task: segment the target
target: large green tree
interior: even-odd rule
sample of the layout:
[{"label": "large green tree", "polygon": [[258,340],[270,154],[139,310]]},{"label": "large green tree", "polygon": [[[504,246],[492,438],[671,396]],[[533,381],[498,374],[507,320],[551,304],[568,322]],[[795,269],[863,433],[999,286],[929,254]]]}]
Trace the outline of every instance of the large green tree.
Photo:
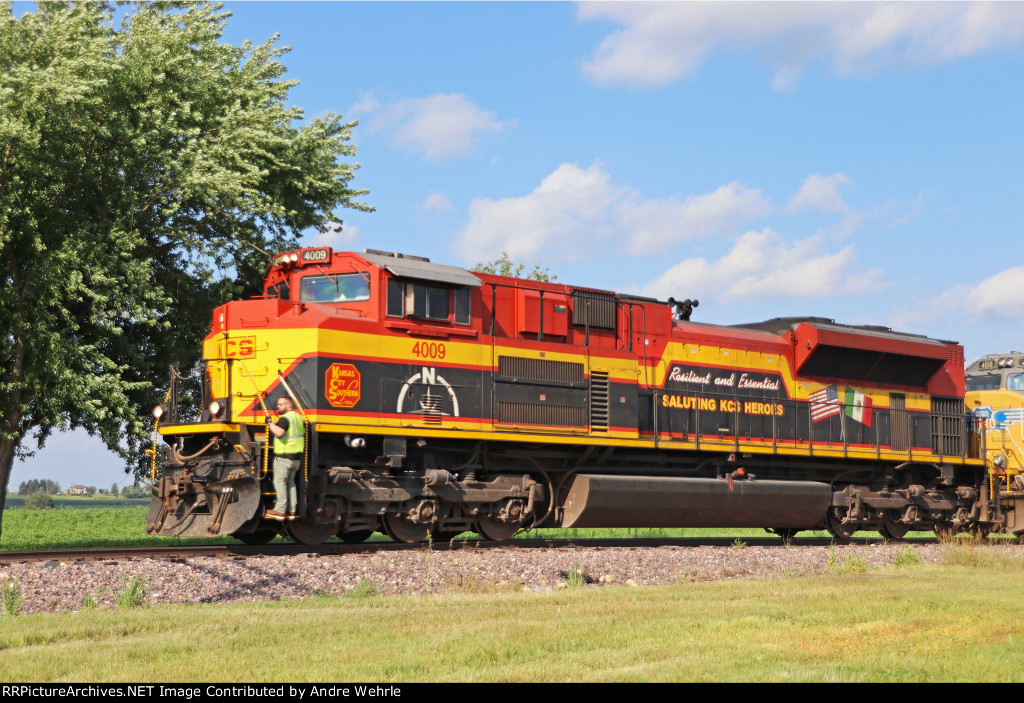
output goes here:
[{"label": "large green tree", "polygon": [[293,80],[286,80],[276,36],[261,44],[228,45],[220,40],[229,15],[220,5],[153,3],[127,5],[44,3],[17,18],[10,4],[0,5],[0,506],[5,499],[13,460],[59,429],[86,428],[132,464],[146,438],[157,387],[166,384],[168,362],[194,362],[213,307],[226,299],[254,292],[271,252],[295,245],[300,231],[330,226],[339,207],[370,208],[357,199],[367,192],[349,188],[356,164],[345,161],[356,149],[348,143],[353,123],[333,114],[301,124],[303,111],[286,103]]}]

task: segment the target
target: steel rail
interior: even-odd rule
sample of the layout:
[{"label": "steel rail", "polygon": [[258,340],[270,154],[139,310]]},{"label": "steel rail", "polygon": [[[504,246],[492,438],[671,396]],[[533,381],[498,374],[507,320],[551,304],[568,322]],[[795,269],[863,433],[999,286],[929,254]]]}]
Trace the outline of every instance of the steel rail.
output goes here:
[{"label": "steel rail", "polygon": [[[519,539],[498,542],[478,539],[456,539],[449,542],[432,541],[409,544],[386,541],[374,541],[358,544],[331,542],[318,545],[305,545],[290,543],[259,545],[232,544],[228,545],[185,545],[0,551],[0,563],[113,561],[147,559],[182,559],[203,557],[232,558],[314,555],[355,555],[391,551],[454,551],[484,549],[559,549],[594,548],[615,549],[699,547],[703,546],[772,548],[787,547],[779,537],[759,538],[654,538],[632,539]],[[802,538],[796,537],[788,548],[830,546],[832,539],[815,537]],[[883,542],[882,538],[853,538],[850,543],[871,544]],[[933,544],[936,538],[903,540],[909,544]]]}]

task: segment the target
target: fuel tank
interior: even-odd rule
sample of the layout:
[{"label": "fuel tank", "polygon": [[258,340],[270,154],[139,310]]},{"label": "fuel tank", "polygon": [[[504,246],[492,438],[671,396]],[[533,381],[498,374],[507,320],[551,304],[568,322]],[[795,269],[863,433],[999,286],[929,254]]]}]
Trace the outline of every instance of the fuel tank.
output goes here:
[{"label": "fuel tank", "polygon": [[749,480],[646,476],[616,476],[581,474],[575,477],[564,505],[562,527],[719,527],[812,528],[822,523],[831,500],[832,492],[829,484],[803,481]]}]

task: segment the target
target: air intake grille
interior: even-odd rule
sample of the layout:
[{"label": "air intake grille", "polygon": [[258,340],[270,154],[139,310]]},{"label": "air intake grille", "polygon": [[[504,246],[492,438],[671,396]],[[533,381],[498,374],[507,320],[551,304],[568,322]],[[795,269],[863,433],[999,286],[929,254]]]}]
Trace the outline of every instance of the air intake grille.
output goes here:
[{"label": "air intake grille", "polygon": [[508,356],[499,356],[498,376],[512,381],[526,380],[561,383],[585,383],[584,365],[580,363]]},{"label": "air intake grille", "polygon": [[964,363],[964,359],[963,348],[957,345],[950,344],[947,348],[947,362],[954,367],[961,367]]},{"label": "air intake grille", "polygon": [[598,432],[607,432],[609,424],[609,380],[607,372],[598,372],[592,371],[591,376],[590,411],[590,419],[591,431]]},{"label": "air intake grille", "polygon": [[891,438],[890,443],[891,449],[895,451],[907,451],[909,444],[909,420],[906,405],[905,394],[891,393],[890,398]]},{"label": "air intake grille", "polygon": [[616,306],[614,294],[583,290],[573,290],[573,315],[572,324],[582,326],[587,325],[589,316],[589,326],[595,328],[612,329],[616,328],[615,312]]},{"label": "air intake grille", "polygon": [[932,448],[935,453],[942,455],[962,456],[963,448],[962,439],[965,428],[965,413],[963,401],[956,398],[948,398],[932,397]]},{"label": "air intake grille", "polygon": [[508,424],[518,424],[541,425],[560,427],[585,427],[585,415],[583,407],[506,401],[499,401],[498,406],[498,415],[497,422]]}]

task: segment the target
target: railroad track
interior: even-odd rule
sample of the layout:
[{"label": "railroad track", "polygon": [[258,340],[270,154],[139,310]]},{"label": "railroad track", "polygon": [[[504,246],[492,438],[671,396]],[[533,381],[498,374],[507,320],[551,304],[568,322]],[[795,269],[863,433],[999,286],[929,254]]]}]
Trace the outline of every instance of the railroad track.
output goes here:
[{"label": "railroad track", "polygon": [[[716,546],[729,547],[741,542],[747,547],[784,547],[782,540],[776,537],[738,539],[734,538],[654,538],[632,539],[520,539],[498,542],[473,539],[411,544],[386,541],[373,541],[355,545],[333,542],[313,546],[289,543],[262,545],[193,545],[87,548],[73,549],[0,551],[0,563],[114,561],[144,559],[180,559],[202,557],[228,558],[274,556],[363,554],[385,551],[428,550],[441,551],[476,549],[532,549],[547,548],[570,549],[576,547],[599,548],[644,548]],[[829,546],[832,542],[827,538],[796,538],[790,546]],[[879,538],[854,538],[853,543],[868,544],[881,542]],[[908,540],[918,544],[934,543],[934,539]]]}]

